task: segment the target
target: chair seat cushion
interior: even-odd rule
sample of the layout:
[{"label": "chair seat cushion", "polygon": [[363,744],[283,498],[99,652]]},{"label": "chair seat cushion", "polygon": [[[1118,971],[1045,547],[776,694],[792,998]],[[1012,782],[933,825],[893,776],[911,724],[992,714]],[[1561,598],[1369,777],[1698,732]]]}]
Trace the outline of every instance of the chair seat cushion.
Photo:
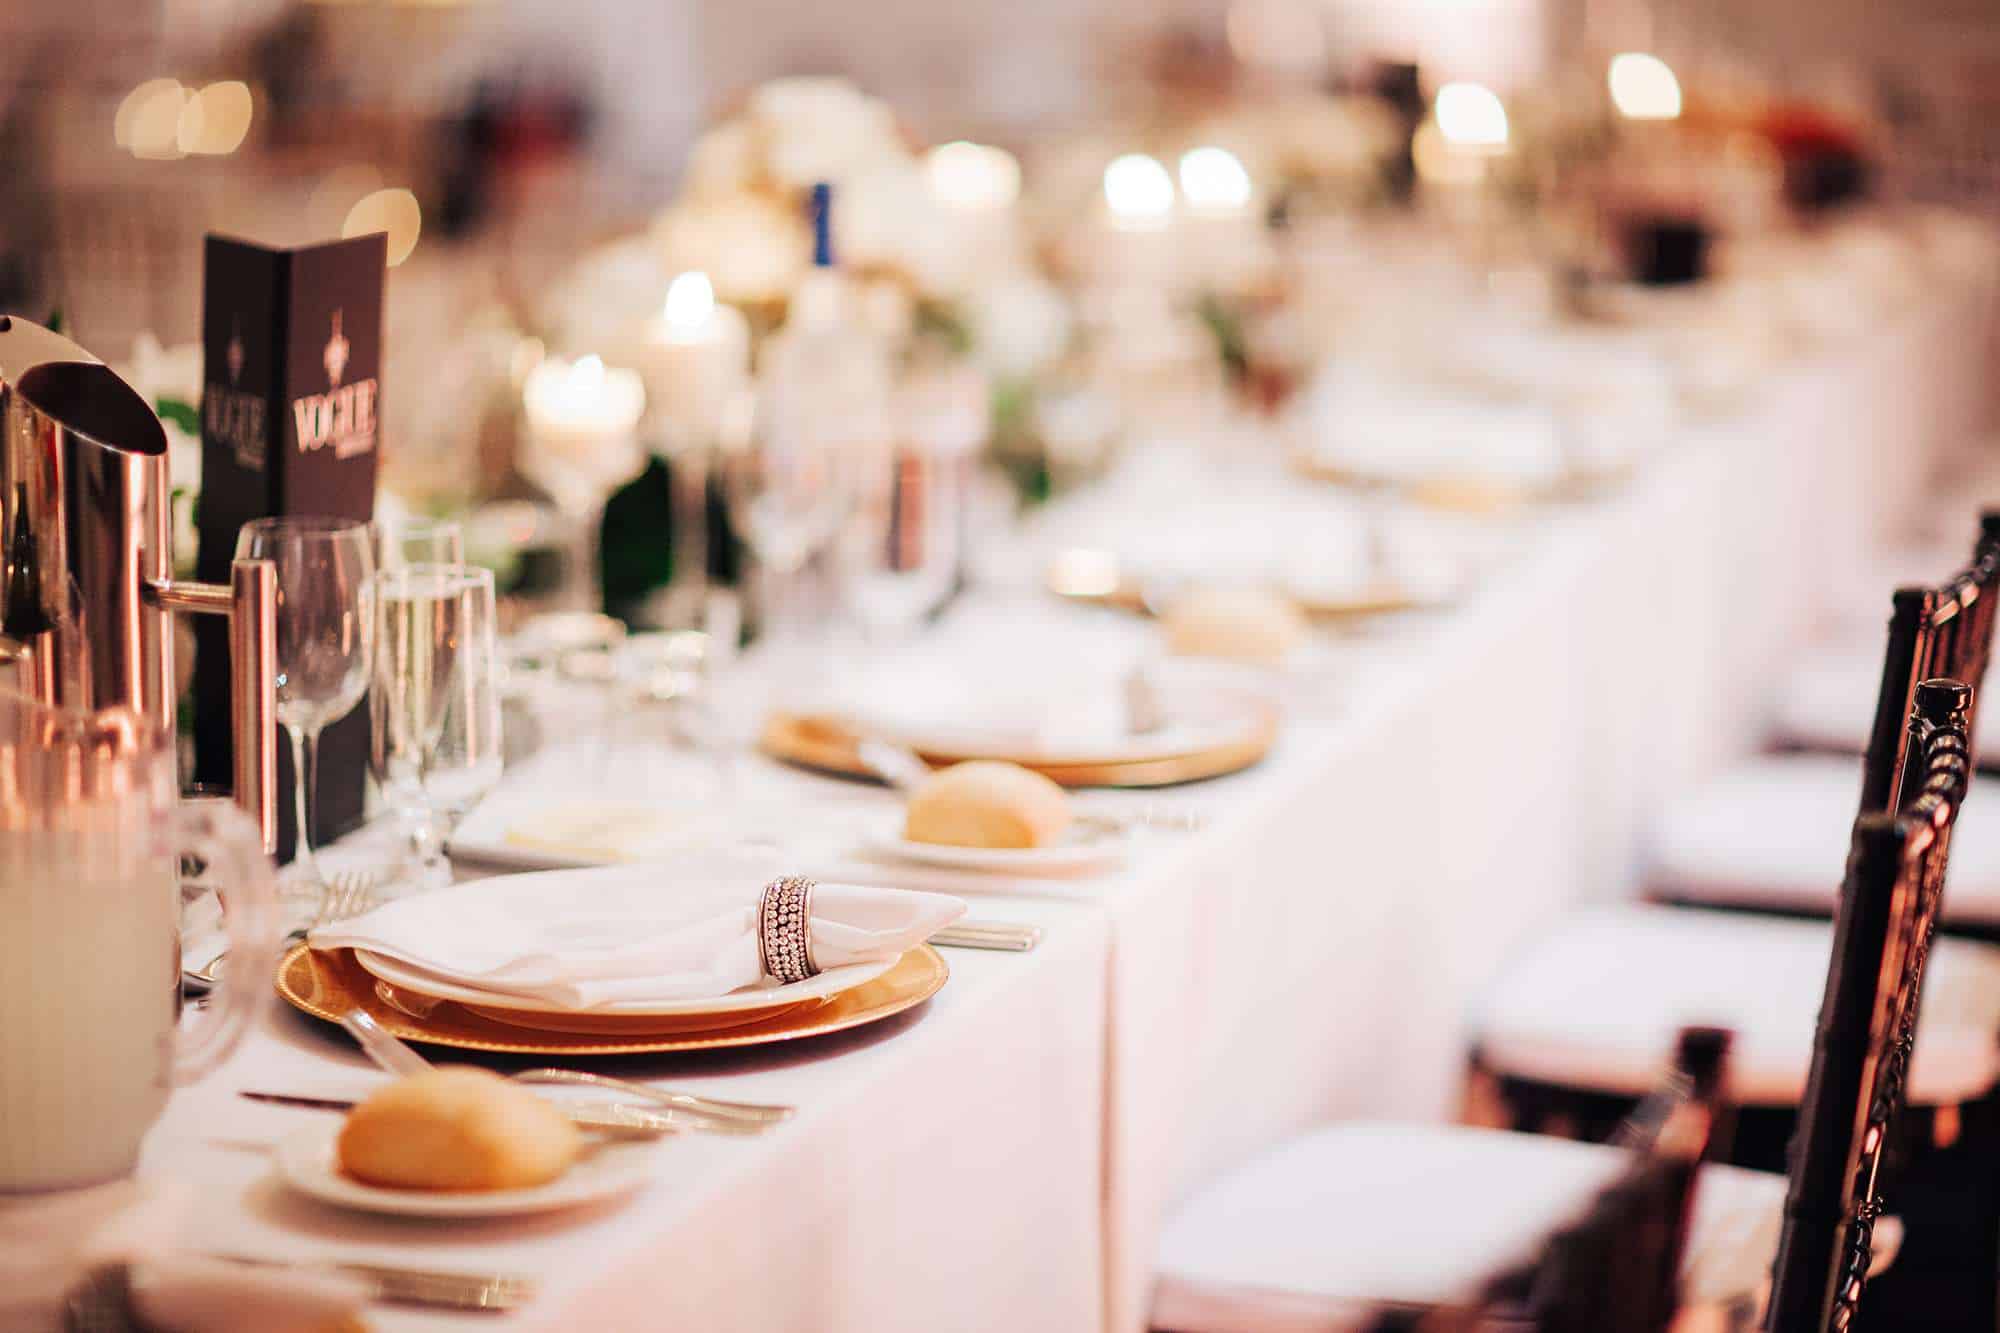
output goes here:
[{"label": "chair seat cushion", "polygon": [[[1580,911],[1542,935],[1506,968],[1472,1014],[1472,1033],[1481,1061],[1492,1073],[1589,1091],[1638,1096],[1658,1083],[1679,1029],[1692,1023],[1725,1026],[1736,1032],[1730,1060],[1730,1094],[1743,1105],[1796,1106],[1804,1086],[1831,947],[1832,923],[1654,905],[1624,905]],[[1912,1104],[1936,1106],[1967,1102],[1989,1089],[2000,1074],[2000,947],[1939,936],[1931,950],[1908,1096]]]},{"label": "chair seat cushion", "polygon": [[[1794,745],[1859,754],[1865,749],[1880,687],[1883,654],[1879,643],[1839,642],[1819,646],[1794,665],[1786,677],[1773,718],[1773,727],[1780,740]],[[2000,756],[2000,710],[1982,710],[1974,735],[1975,753]]]},{"label": "chair seat cushion", "polygon": [[[1860,794],[1860,760],[1843,756],[1787,754],[1745,760],[1668,805],[1648,832],[1649,884],[1653,892],[1680,901],[1833,914]],[[1952,841],[1950,871],[1942,911],[1945,922],[1982,928],[2000,926],[2000,800],[1981,800],[1977,785],[1959,817]]]},{"label": "chair seat cushion", "polygon": [[[1496,1270],[1530,1257],[1546,1234],[1575,1217],[1631,1159],[1624,1150],[1533,1135],[1466,1127],[1361,1123],[1325,1127],[1286,1142],[1204,1187],[1170,1218],[1160,1242],[1152,1327],[1205,1333],[1317,1331],[1356,1327],[1379,1302],[1430,1305],[1467,1298]],[[1786,1181],[1780,1176],[1711,1164],[1700,1175],[1686,1269],[1690,1298],[1708,1302],[1755,1290],[1768,1273],[1776,1242]]]}]

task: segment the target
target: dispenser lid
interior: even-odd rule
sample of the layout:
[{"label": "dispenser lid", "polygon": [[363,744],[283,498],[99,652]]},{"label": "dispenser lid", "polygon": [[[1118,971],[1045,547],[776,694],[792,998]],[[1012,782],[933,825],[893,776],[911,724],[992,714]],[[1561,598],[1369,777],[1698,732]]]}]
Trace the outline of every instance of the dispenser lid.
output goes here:
[{"label": "dispenser lid", "polygon": [[165,432],[151,406],[113,370],[69,338],[15,316],[0,316],[0,386],[11,386],[19,398],[72,433],[112,449],[146,455],[163,455],[167,447]]}]

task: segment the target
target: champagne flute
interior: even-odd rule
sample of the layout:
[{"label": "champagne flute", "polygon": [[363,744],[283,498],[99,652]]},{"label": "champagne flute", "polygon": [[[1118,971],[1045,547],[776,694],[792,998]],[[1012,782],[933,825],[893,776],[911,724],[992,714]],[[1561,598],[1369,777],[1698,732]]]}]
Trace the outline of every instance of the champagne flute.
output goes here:
[{"label": "champagne flute", "polygon": [[377,524],[380,534],[379,567],[385,570],[407,565],[426,564],[461,565],[465,564],[465,546],[462,525],[454,520],[417,516]]},{"label": "champagne flute", "polygon": [[498,782],[502,768],[501,709],[493,576],[487,569],[446,564],[414,564],[382,571],[375,577],[376,649],[371,709],[371,765],[386,798],[411,812],[411,852],[419,884],[430,887],[450,882],[444,843],[457,821]]},{"label": "champagne flute", "polygon": [[305,886],[323,901],[329,887],[315,856],[312,817],[316,813],[317,753],[321,731],[357,707],[369,686],[373,629],[374,536],[369,523],[309,515],[257,519],[242,526],[237,542],[236,557],[269,560],[276,566],[277,713],[291,740],[295,774],[294,809],[297,832],[295,864]]}]

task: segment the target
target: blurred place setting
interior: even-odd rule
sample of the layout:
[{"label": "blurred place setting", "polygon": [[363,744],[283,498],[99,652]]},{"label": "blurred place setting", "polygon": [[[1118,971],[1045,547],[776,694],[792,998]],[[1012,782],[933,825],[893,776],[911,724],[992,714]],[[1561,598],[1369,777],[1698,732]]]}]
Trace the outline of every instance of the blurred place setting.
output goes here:
[{"label": "blurred place setting", "polygon": [[2000,12],[1953,1],[1215,0],[792,6],[707,0],[11,0],[0,14],[0,1230],[0,1330],[209,1333],[466,1328],[1247,1333],[2000,1331],[2000,804],[1988,801],[1980,702],[2000,596]]}]

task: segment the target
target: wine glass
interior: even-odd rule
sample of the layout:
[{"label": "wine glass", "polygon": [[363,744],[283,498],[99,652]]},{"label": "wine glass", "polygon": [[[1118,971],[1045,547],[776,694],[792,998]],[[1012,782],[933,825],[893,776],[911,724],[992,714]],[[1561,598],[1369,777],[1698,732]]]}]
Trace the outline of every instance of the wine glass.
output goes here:
[{"label": "wine glass", "polygon": [[947,599],[960,573],[972,457],[986,437],[989,425],[986,383],[976,374],[935,371],[911,375],[897,393],[894,448],[871,458],[852,512],[839,534],[836,563],[844,603],[866,635],[902,636]]},{"label": "wine glass", "polygon": [[[726,436],[721,458],[723,487],[731,522],[758,561],[769,586],[765,606],[767,637],[782,649],[793,647],[805,620],[800,603],[806,566],[839,530],[853,502],[860,459],[868,450],[835,429],[815,428],[803,411],[775,412],[765,409]],[[783,660],[784,651],[773,650],[772,655]]]},{"label": "wine glass", "polygon": [[483,568],[431,563],[382,570],[375,578],[376,649],[371,706],[371,766],[387,801],[409,814],[415,877],[421,886],[438,886],[450,881],[443,845],[459,819],[497,783],[504,765],[493,573]]},{"label": "wine glass", "polygon": [[329,887],[314,854],[312,816],[316,813],[317,751],[321,731],[356,708],[368,688],[374,623],[372,611],[375,539],[369,523],[307,515],[257,519],[242,526],[235,558],[271,560],[276,570],[277,716],[291,738],[295,778],[296,865],[305,886],[323,899]]},{"label": "wine glass", "polygon": [[465,561],[464,529],[456,520],[414,516],[378,524],[380,543],[379,567],[385,570],[407,565],[424,564],[462,565]]}]

